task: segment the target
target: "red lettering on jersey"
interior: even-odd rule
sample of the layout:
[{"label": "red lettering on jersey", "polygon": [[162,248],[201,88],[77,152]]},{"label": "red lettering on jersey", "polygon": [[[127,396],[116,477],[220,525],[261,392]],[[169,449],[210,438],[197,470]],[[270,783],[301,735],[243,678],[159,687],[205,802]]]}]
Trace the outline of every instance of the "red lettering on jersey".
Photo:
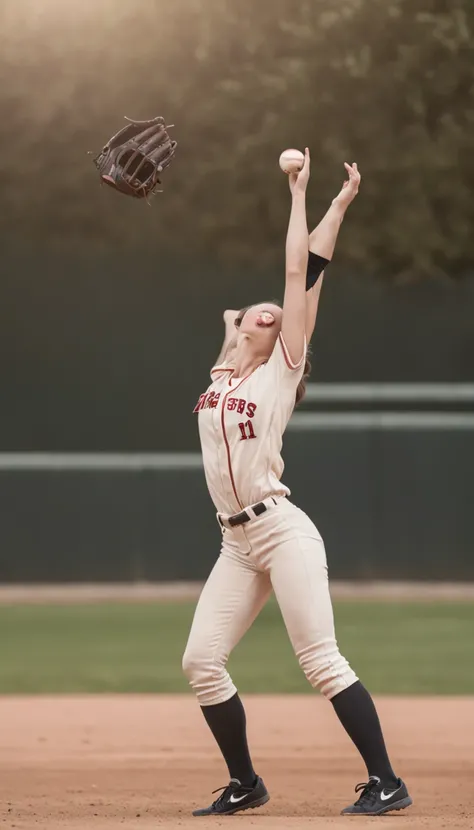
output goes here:
[{"label": "red lettering on jersey", "polygon": [[198,412],[202,409],[204,408],[205,402],[207,395],[207,393],[202,393],[204,394],[201,394],[197,403],[193,411],[193,413],[197,413]]},{"label": "red lettering on jersey", "polygon": [[210,408],[216,408],[220,397],[220,393],[215,393],[211,403],[210,404]]},{"label": "red lettering on jersey", "polygon": [[[238,399],[234,397],[229,397],[227,400],[227,409],[230,411],[236,411],[240,414],[246,412],[247,418],[253,418],[257,409],[257,405],[252,402],[248,402],[243,398]],[[219,395],[217,395],[212,404],[208,404],[213,407],[216,406]]]},{"label": "red lettering on jersey", "polygon": [[257,405],[251,402],[250,401],[247,405],[247,411],[246,413],[247,417],[252,418],[254,417],[257,406]]},{"label": "red lettering on jersey", "polygon": [[214,398],[216,393],[212,390],[208,395],[204,407],[205,408],[207,409],[212,407],[213,398]]}]

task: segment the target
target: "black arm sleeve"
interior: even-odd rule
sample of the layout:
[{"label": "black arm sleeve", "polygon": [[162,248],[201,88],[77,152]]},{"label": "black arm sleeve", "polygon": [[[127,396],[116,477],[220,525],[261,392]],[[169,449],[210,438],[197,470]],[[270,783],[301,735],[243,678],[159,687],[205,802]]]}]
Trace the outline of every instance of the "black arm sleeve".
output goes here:
[{"label": "black arm sleeve", "polygon": [[316,283],[319,277],[329,263],[330,261],[310,251],[309,253],[306,280],[306,291],[309,291]]}]

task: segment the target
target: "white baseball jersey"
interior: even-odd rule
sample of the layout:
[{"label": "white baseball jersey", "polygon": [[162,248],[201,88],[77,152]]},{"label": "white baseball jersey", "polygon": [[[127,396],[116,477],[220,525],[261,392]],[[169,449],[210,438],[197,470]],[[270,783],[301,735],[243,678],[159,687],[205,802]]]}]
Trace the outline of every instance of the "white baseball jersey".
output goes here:
[{"label": "white baseball jersey", "polygon": [[289,495],[290,491],[281,481],[284,465],[281,455],[282,437],[295,405],[296,390],[304,371],[306,346],[299,364],[293,364],[280,333],[270,359],[245,378],[234,378],[234,369],[228,364],[216,365],[211,371],[212,384],[200,397],[194,410],[198,415],[200,436],[206,481],[217,512],[231,515],[272,495]]}]

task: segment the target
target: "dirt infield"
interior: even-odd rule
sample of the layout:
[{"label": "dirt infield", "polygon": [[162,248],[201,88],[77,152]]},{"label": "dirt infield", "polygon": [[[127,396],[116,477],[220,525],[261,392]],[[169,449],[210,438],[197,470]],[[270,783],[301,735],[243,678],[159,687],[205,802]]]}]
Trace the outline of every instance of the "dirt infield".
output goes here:
[{"label": "dirt infield", "polygon": [[[341,818],[338,811],[350,801],[354,784],[366,778],[358,757],[337,721],[329,704],[317,697],[256,697],[247,699],[250,735],[258,771],[263,775],[273,798],[263,809],[228,819],[190,819],[190,810],[209,801],[211,790],[226,782],[226,773],[193,698],[176,696],[56,697],[52,698],[0,698],[1,745],[0,764],[2,827],[28,830],[39,827],[51,830],[111,830],[123,825],[129,829],[158,827],[216,827],[229,821],[265,828],[348,827],[352,822],[365,828],[380,820]],[[406,779],[416,805],[412,809],[385,819],[404,828],[472,828],[474,824],[474,699],[381,699],[378,705],[396,767]]]}]

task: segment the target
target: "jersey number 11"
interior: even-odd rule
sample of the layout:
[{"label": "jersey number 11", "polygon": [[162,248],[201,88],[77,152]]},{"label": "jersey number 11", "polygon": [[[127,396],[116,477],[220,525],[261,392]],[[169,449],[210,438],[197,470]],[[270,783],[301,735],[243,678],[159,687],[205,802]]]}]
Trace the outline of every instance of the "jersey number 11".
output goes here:
[{"label": "jersey number 11", "polygon": [[244,423],[242,422],[238,424],[241,434],[240,440],[245,440],[252,439],[256,438],[252,423],[249,419],[248,421]]}]

